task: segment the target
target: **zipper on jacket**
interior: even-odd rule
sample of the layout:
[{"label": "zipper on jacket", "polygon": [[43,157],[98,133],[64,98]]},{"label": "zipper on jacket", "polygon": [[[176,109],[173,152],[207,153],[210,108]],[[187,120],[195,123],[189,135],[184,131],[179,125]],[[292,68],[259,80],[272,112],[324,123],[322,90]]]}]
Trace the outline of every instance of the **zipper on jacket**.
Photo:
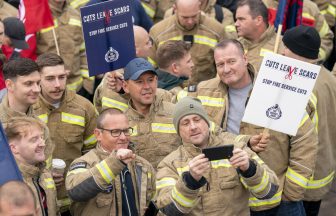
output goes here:
[{"label": "zipper on jacket", "polygon": [[121,176],[122,180],[122,185],[125,196],[125,197],[127,204],[129,215],[130,216],[132,215],[131,212],[129,204],[128,196],[127,195],[127,191],[126,191],[127,189],[125,183],[125,174],[130,171],[126,170],[124,173],[123,171]]},{"label": "zipper on jacket", "polygon": [[[37,190],[38,197],[41,208],[41,211],[43,216],[47,216],[47,215],[44,208],[43,202],[41,196],[41,191],[40,189],[37,180],[38,182],[38,178],[32,178],[32,181],[34,185]],[[45,195],[45,199],[47,198]]]}]

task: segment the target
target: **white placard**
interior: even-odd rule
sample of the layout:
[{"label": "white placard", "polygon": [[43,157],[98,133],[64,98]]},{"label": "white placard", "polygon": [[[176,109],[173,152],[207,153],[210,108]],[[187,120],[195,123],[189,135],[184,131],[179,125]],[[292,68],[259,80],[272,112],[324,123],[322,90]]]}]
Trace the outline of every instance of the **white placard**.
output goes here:
[{"label": "white placard", "polygon": [[252,93],[247,105],[244,116],[242,121],[260,126],[295,136],[300,123],[306,111],[306,107],[320,70],[320,66],[297,60],[269,52],[265,54],[262,64],[253,88]]}]

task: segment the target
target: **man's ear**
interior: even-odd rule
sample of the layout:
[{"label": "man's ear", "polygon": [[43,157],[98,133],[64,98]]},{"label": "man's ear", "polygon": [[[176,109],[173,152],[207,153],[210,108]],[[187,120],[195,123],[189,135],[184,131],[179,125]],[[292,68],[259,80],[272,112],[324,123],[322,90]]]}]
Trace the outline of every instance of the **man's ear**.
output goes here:
[{"label": "man's ear", "polygon": [[101,140],[101,133],[102,133],[100,129],[96,128],[94,130],[94,134],[98,142],[99,141]]},{"label": "man's ear", "polygon": [[8,90],[9,91],[13,91],[14,89],[13,90],[14,86],[14,81],[13,81],[10,79],[6,79],[5,82],[6,87]]},{"label": "man's ear", "polygon": [[175,62],[174,62],[170,65],[173,76],[174,75],[178,75],[178,64]]},{"label": "man's ear", "polygon": [[14,155],[19,154],[19,152],[15,141],[11,141],[10,143],[9,141],[9,146],[13,154]]},{"label": "man's ear", "polygon": [[128,83],[129,82],[124,80],[122,83],[122,87],[125,92],[125,93],[129,94]]}]

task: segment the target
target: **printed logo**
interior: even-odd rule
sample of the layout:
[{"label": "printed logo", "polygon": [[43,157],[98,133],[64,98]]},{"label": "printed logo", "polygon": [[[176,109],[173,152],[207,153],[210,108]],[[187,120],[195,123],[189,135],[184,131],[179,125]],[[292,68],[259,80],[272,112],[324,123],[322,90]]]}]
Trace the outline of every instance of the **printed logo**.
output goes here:
[{"label": "printed logo", "polygon": [[119,56],[119,55],[118,51],[114,49],[111,46],[105,55],[105,61],[109,63],[113,62],[117,60],[118,60]]},{"label": "printed logo", "polygon": [[273,106],[267,109],[266,113],[267,117],[275,120],[280,119],[282,115],[282,112],[278,104],[275,104],[275,106]]}]

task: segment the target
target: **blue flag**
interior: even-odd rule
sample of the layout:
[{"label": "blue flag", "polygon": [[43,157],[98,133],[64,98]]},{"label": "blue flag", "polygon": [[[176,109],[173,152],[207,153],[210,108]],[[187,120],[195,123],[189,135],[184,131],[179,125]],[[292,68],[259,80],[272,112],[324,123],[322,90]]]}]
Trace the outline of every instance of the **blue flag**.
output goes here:
[{"label": "blue flag", "polygon": [[0,124],[0,152],[0,168],[1,172],[0,177],[0,185],[2,185],[7,182],[13,180],[17,180],[22,181],[22,177],[18,167],[15,160],[14,156],[13,156],[9,146],[1,123]]},{"label": "blue flag", "polygon": [[283,24],[282,30],[283,34],[286,30],[296,26],[301,25],[302,21],[302,16],[303,0],[279,0],[279,2],[275,20],[274,25],[277,30],[279,24]]},{"label": "blue flag", "polygon": [[131,60],[135,57],[135,51],[133,27],[132,14],[132,5],[131,0],[114,0],[83,7],[80,9],[87,57],[90,76],[96,75],[121,68],[122,68]]}]

